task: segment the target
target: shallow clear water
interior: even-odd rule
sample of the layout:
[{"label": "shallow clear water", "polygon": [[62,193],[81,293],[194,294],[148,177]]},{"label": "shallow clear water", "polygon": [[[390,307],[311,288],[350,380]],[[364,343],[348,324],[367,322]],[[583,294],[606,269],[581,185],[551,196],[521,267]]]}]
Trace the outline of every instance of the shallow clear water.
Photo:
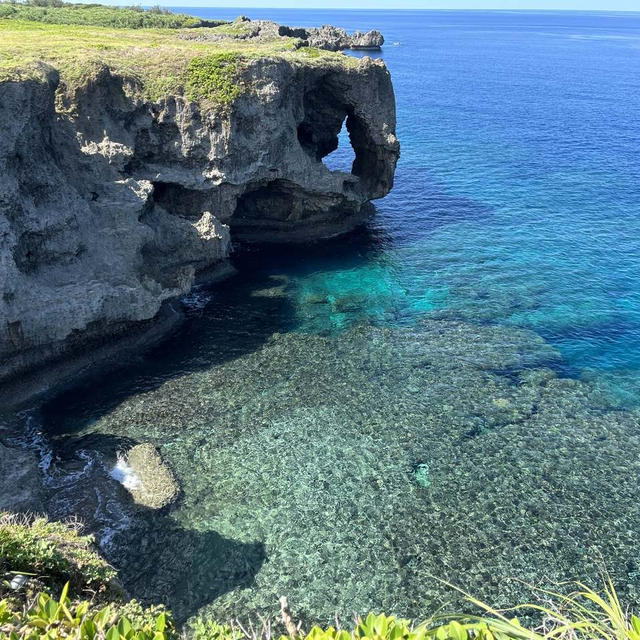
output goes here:
[{"label": "shallow clear water", "polygon": [[[17,417],[16,423],[29,426],[28,443],[40,450],[53,514],[79,511],[89,520],[132,593],[144,599],[166,599],[182,620],[198,611],[221,617],[276,610],[279,595],[287,595],[297,616],[324,621],[374,609],[418,617],[457,600],[434,576],[451,581],[500,606],[527,596],[521,580],[545,584],[572,577],[595,581],[603,560],[630,604],[640,605],[640,514],[638,505],[640,424],[640,162],[640,14],[477,12],[306,12],[245,10],[247,14],[293,24],[337,23],[351,29],[380,28],[388,41],[382,54],[394,77],[402,155],[393,192],[380,203],[368,227],[344,238],[312,247],[249,251],[236,256],[241,275],[217,289],[199,291],[186,302],[191,318],[179,335],[126,369]],[[153,441],[176,474],[184,491],[179,502],[161,515],[136,508],[109,474],[122,448],[139,441]],[[196,9],[193,13],[230,17],[239,11]],[[345,146],[329,162],[345,165],[350,151]]]}]

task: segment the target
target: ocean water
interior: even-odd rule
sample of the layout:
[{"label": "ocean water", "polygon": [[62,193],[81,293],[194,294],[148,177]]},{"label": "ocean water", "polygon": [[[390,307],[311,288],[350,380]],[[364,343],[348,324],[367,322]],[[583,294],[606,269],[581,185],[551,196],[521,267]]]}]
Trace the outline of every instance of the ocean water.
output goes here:
[{"label": "ocean water", "polygon": [[[146,601],[167,601],[181,621],[199,613],[220,618],[274,613],[280,595],[288,595],[294,614],[309,623],[375,610],[413,617],[462,605],[458,594],[441,581],[450,581],[498,607],[531,596],[526,583],[547,586],[575,577],[596,585],[604,565],[629,604],[640,606],[640,456],[640,160],[640,15],[616,13],[302,11],[245,9],[247,16],[298,25],[338,24],[349,29],[380,28],[387,41],[381,54],[394,78],[402,153],[393,192],[380,202],[367,226],[345,237],[307,247],[243,250],[234,257],[240,274],[219,288],[197,290],[183,301],[190,319],[178,335],[122,370],[5,421],[19,430],[11,437],[39,451],[52,515],[82,514],[131,593]],[[181,500],[161,514],[135,507],[111,473],[121,451],[138,442],[154,442],[182,485]],[[339,149],[326,162],[347,168],[351,151],[344,135]],[[239,10],[192,9],[202,17],[234,17]]]}]

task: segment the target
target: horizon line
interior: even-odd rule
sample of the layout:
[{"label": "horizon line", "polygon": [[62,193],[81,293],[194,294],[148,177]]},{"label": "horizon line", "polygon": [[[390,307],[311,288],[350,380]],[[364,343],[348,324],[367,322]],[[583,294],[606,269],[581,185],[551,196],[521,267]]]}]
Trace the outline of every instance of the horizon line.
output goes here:
[{"label": "horizon line", "polygon": [[[552,9],[541,7],[531,7],[515,9],[490,7],[484,8],[471,8],[467,7],[453,8],[440,7],[428,8],[388,7],[384,8],[344,7],[308,6],[303,7],[273,6],[225,5],[198,4],[188,5],[162,4],[157,2],[153,4],[142,4],[143,7],[161,6],[180,10],[204,8],[211,9],[235,9],[258,10],[281,9],[292,11],[309,11],[313,10],[334,11],[388,12],[489,12],[512,13],[523,13],[527,12],[544,13],[640,13],[640,9],[576,9],[572,8]],[[94,3],[96,0],[80,0],[81,3]],[[128,0],[122,0],[123,6],[128,6]]]}]

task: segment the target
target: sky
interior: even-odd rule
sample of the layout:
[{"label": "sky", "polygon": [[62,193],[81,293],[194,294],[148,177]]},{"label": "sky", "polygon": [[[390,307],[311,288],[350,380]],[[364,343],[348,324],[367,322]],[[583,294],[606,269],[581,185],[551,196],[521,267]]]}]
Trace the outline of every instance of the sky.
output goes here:
[{"label": "sky", "polygon": [[[303,9],[307,8],[344,9],[491,9],[524,10],[538,9],[543,10],[584,10],[625,11],[640,11],[640,0],[164,0],[160,1],[142,0],[141,5],[154,4],[175,7],[194,7],[199,6],[218,7],[286,8]],[[130,0],[100,0],[106,4],[135,4]]]}]

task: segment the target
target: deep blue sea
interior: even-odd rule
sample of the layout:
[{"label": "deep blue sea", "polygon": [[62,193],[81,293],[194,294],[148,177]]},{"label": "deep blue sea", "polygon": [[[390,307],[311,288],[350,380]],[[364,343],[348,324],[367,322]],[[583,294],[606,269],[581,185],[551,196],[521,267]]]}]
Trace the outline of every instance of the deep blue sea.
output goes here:
[{"label": "deep blue sea", "polygon": [[[218,288],[197,290],[184,301],[190,318],[180,334],[124,370],[20,415],[42,455],[52,514],[67,514],[77,508],[92,515],[91,526],[131,592],[146,601],[167,600],[182,621],[197,612],[222,618],[275,612],[279,595],[288,595],[294,614],[308,622],[374,610],[421,618],[441,607],[464,607],[457,594],[439,580],[450,581],[499,607],[532,597],[524,583],[548,586],[576,577],[596,586],[604,565],[629,604],[640,606],[640,157],[640,13],[236,10],[198,8],[186,11],[205,17],[232,18],[239,13],[293,25],[337,24],[351,30],[381,29],[386,41],[381,55],[393,76],[402,153],[392,193],[378,203],[368,226],[344,238],[300,248],[242,251],[235,258],[240,275]],[[161,514],[133,506],[117,483],[104,480],[119,451],[148,440],[156,445],[182,485],[181,501]],[[342,135],[340,148],[326,162],[348,170],[350,142]]]},{"label": "deep blue sea", "polygon": [[[353,255],[340,255],[303,266],[293,274],[304,291],[367,290],[368,300],[361,313],[378,322],[405,323],[433,308],[461,318],[533,329],[561,351],[569,375],[604,371],[621,400],[636,403],[640,392],[640,189],[640,13],[425,11],[318,11],[196,8],[187,10],[198,16],[232,18],[239,14],[305,26],[340,24],[349,30],[379,28],[387,40],[381,56],[391,71],[397,99],[398,135],[403,149],[393,193],[377,204],[378,216],[370,224],[379,240],[379,255],[353,266]],[[338,314],[317,318],[300,309],[310,327],[342,327],[354,319]],[[348,154],[348,139],[343,136],[343,149]]]}]

